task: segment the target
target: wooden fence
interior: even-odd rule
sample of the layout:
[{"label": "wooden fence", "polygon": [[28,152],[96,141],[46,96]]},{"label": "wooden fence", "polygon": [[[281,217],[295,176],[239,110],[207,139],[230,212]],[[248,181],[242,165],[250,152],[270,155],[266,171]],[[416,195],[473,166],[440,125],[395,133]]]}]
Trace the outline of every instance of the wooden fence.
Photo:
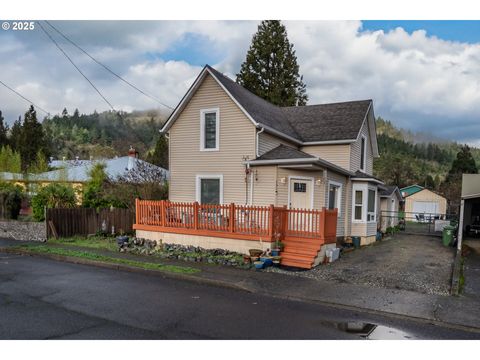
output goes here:
[{"label": "wooden fence", "polygon": [[192,203],[172,202],[164,200],[158,201],[140,200],[136,199],[136,221],[133,229],[143,230],[241,239],[248,240],[260,240],[268,242],[279,241],[290,238],[320,239],[323,243],[336,242],[337,210],[318,209],[289,209],[285,207],[265,206],[246,206],[233,204],[225,205],[200,204],[196,202]]},{"label": "wooden fence", "polygon": [[127,209],[102,209],[98,210],[89,208],[52,208],[46,210],[46,217],[47,237],[68,237],[78,235],[85,236],[90,234],[94,234],[102,230],[102,225],[104,222],[108,233],[112,233],[112,226],[114,234],[122,231],[126,233],[132,233],[135,216],[133,212]]}]

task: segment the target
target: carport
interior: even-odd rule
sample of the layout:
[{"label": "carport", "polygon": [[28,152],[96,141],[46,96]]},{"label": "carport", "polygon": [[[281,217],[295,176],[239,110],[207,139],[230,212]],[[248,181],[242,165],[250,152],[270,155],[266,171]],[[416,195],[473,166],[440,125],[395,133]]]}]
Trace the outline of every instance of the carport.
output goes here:
[{"label": "carport", "polygon": [[462,240],[473,238],[480,239],[480,174],[463,174],[462,181],[461,202],[458,241],[458,249],[461,249]]}]

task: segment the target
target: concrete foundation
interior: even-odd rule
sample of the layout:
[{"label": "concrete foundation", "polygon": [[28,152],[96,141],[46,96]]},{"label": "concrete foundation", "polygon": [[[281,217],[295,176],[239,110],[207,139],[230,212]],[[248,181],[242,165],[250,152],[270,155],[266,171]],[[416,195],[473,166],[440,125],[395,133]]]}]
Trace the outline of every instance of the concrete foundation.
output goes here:
[{"label": "concrete foundation", "polygon": [[315,258],[313,266],[317,266],[323,262],[325,258],[327,248],[328,249],[332,249],[336,248],[336,243],[331,243],[333,244],[328,244],[322,245],[320,250],[318,253],[317,257]]},{"label": "concrete foundation", "polygon": [[273,243],[267,242],[225,238],[182,234],[160,232],[140,230],[136,230],[136,235],[137,237],[156,241],[169,244],[176,244],[186,246],[198,246],[207,249],[223,249],[249,255],[249,249],[260,249],[264,251],[272,247]]}]

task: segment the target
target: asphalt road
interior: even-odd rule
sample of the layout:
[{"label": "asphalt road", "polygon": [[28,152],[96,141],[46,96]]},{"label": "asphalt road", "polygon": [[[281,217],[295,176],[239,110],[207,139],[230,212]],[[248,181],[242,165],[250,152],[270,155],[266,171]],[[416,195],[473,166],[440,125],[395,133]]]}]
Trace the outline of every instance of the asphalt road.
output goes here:
[{"label": "asphalt road", "polygon": [[338,309],[334,307],[278,299],[240,291],[153,276],[65,263],[34,257],[0,254],[0,339],[364,339],[369,332],[369,338],[418,339],[480,339],[479,333],[456,330],[419,322]]}]

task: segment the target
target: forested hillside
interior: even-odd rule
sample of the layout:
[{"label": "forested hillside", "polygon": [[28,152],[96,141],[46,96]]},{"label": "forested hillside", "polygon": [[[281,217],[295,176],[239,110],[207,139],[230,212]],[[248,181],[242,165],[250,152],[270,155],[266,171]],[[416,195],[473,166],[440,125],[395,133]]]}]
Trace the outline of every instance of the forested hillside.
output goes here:
[{"label": "forested hillside", "polygon": [[[392,123],[379,117],[376,122],[380,157],[374,161],[374,171],[375,175],[390,184],[402,187],[416,183],[437,190],[445,179],[462,145],[454,142],[432,138],[425,134],[418,134],[394,127]],[[480,148],[470,148],[471,153],[477,164],[480,164]]]},{"label": "forested hillside", "polygon": [[123,113],[106,112],[89,114],[80,114],[76,109],[71,116],[65,108],[62,114],[43,121],[43,126],[50,143],[52,156],[59,158],[65,157],[71,159],[77,156],[83,159],[87,159],[91,156],[97,158],[119,156],[125,156],[130,145],[134,146],[139,152],[141,157],[145,158],[148,151],[152,151],[158,139],[159,131],[167,115],[154,111]]}]

